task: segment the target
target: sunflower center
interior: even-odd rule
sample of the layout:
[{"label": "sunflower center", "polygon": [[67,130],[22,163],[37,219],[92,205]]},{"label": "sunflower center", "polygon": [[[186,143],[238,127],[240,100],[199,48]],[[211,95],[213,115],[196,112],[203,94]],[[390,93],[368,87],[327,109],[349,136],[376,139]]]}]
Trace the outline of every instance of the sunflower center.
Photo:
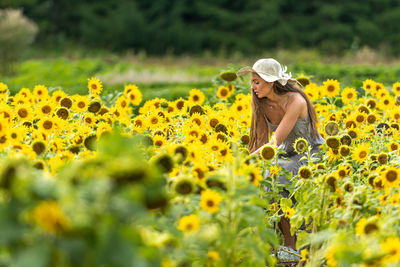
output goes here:
[{"label": "sunflower center", "polygon": [[38,155],[44,152],[45,148],[45,144],[42,142],[35,142],[32,147],[32,148]]},{"label": "sunflower center", "polygon": [[372,223],[368,223],[367,225],[366,223],[364,230],[365,234],[368,234],[372,232],[373,231],[378,230],[378,227],[376,225]]},{"label": "sunflower center", "polygon": [[97,89],[97,85],[93,83],[91,86],[92,89],[95,90]]},{"label": "sunflower center", "polygon": [[194,95],[193,98],[193,99],[195,102],[199,101],[199,96],[198,95]]},{"label": "sunflower center", "polygon": [[214,201],[210,199],[209,200],[208,199],[206,203],[208,207],[214,207],[215,205]]},{"label": "sunflower center", "polygon": [[64,98],[60,101],[60,105],[65,107],[67,108],[71,108],[72,104],[72,100],[66,97]]},{"label": "sunflower center", "polygon": [[327,88],[327,91],[332,92],[336,89],[335,88],[333,85],[329,85]]},{"label": "sunflower center", "polygon": [[210,125],[213,129],[219,122],[218,119],[213,118],[213,119],[210,120]]},{"label": "sunflower center", "polygon": [[353,94],[352,93],[348,93],[347,98],[351,99],[353,96]]},{"label": "sunflower center", "polygon": [[41,108],[43,109],[41,109],[44,114],[47,114],[51,112],[51,107],[47,105],[46,105]]},{"label": "sunflower center", "polygon": [[367,156],[367,152],[366,151],[362,151],[359,153],[359,157],[361,158],[365,158]]},{"label": "sunflower center", "polygon": [[18,110],[18,115],[22,118],[26,118],[28,115],[28,111],[24,108],[22,108]]},{"label": "sunflower center", "polygon": [[194,121],[192,122],[194,122],[198,125],[199,125],[200,127],[201,123],[200,119],[196,118],[192,120]]},{"label": "sunflower center", "polygon": [[397,178],[397,172],[393,170],[389,170],[386,174],[386,179],[390,182],[392,182],[396,180]]},{"label": "sunflower center", "polygon": [[187,223],[186,226],[186,230],[191,231],[193,228],[193,224],[189,223]]},{"label": "sunflower center", "polygon": [[64,120],[68,118],[69,114],[68,110],[64,108],[62,108],[58,110],[56,114],[57,114],[57,116]]},{"label": "sunflower center", "polygon": [[151,123],[153,124],[157,124],[158,123],[158,119],[154,117],[151,119]]},{"label": "sunflower center", "polygon": [[182,109],[184,105],[184,101],[178,101],[176,105],[176,106],[180,111]]},{"label": "sunflower center", "polygon": [[153,144],[158,147],[162,146],[163,142],[160,140],[158,140]]},{"label": "sunflower center", "polygon": [[78,102],[77,106],[79,106],[77,107],[81,109],[85,108],[86,105],[84,101],[80,101],[81,102]]},{"label": "sunflower center", "polygon": [[0,137],[0,143],[2,144],[6,143],[7,139],[8,138],[4,135]]},{"label": "sunflower center", "polygon": [[215,145],[210,148],[214,151],[215,151],[219,150],[219,147]]},{"label": "sunflower center", "polygon": [[53,122],[52,122],[48,120],[46,120],[43,124],[43,128],[45,128],[47,130],[51,129],[53,125]]},{"label": "sunflower center", "polygon": [[228,95],[228,91],[225,89],[223,89],[219,92],[222,94],[220,95],[224,97]]}]

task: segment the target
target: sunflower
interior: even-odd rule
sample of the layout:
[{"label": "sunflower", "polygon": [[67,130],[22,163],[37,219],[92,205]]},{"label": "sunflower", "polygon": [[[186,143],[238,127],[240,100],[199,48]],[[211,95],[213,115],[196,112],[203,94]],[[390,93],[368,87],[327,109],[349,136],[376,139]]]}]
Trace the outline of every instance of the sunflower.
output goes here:
[{"label": "sunflower", "polygon": [[370,79],[368,79],[364,81],[363,84],[363,89],[369,92],[371,92],[372,89],[375,88],[375,84],[376,82]]},{"label": "sunflower", "polygon": [[102,106],[101,99],[97,98],[92,98],[94,99],[91,99],[90,103],[88,103],[87,107],[87,111],[88,111],[94,114],[99,112]]},{"label": "sunflower", "polygon": [[193,178],[188,176],[179,176],[175,178],[173,182],[173,188],[176,193],[180,195],[188,195],[194,192],[195,188],[195,182]]},{"label": "sunflower", "polygon": [[69,117],[70,113],[68,109],[64,107],[58,107],[56,111],[56,115],[60,118],[64,120],[67,120]]},{"label": "sunflower", "polygon": [[69,228],[70,223],[68,218],[62,210],[62,209],[56,201],[50,200],[40,202],[33,210],[32,213],[32,218],[35,223],[43,230],[51,234],[57,234]]},{"label": "sunflower", "polygon": [[263,159],[267,161],[272,159],[274,158],[276,154],[276,150],[273,146],[269,145],[265,145],[261,148],[260,153],[260,155]]},{"label": "sunflower", "polygon": [[[372,124],[376,122],[377,119],[375,114],[374,113],[368,114],[367,118],[366,119],[366,121],[369,123],[367,124]],[[400,115],[400,113],[398,114]],[[398,117],[400,118],[400,116]]]},{"label": "sunflower", "polygon": [[388,160],[389,157],[387,153],[383,152],[381,152],[377,157],[377,161],[382,165],[383,165],[387,164]]},{"label": "sunflower", "polygon": [[354,118],[354,116],[350,116],[352,117],[347,117],[344,121],[346,129],[354,128],[357,127],[357,124]]},{"label": "sunflower", "polygon": [[179,112],[186,112],[187,110],[187,101],[185,100],[181,97],[180,98],[174,101],[173,104]]},{"label": "sunflower", "polygon": [[208,171],[208,169],[205,163],[203,162],[196,162],[193,166],[192,171],[192,175],[199,181],[203,180],[205,178]]},{"label": "sunflower", "polygon": [[343,179],[344,178],[348,175],[350,174],[351,170],[351,168],[347,165],[340,165],[336,172],[339,178]]},{"label": "sunflower", "polygon": [[387,146],[390,152],[394,151],[398,151],[399,149],[399,144],[397,142],[393,141],[392,141],[388,143]]},{"label": "sunflower", "polygon": [[334,136],[329,136],[326,138],[326,142],[327,146],[331,148],[332,149],[338,149],[340,145],[341,145],[338,137]]},{"label": "sunflower", "polygon": [[352,182],[348,181],[349,182],[344,183],[343,187],[345,191],[350,193],[351,192],[354,190],[354,184]]},{"label": "sunflower", "polygon": [[391,188],[398,187],[400,183],[400,172],[397,168],[393,167],[390,166],[385,169],[386,170],[382,172],[381,175],[382,180],[385,185]]},{"label": "sunflower", "polygon": [[80,112],[84,112],[87,109],[89,101],[87,97],[78,95],[77,94],[74,98],[73,96],[73,103],[72,110]]},{"label": "sunflower", "polygon": [[318,100],[320,97],[320,93],[321,89],[320,88],[317,84],[313,83],[309,83],[311,84],[306,85],[304,91],[304,92],[312,102]]},{"label": "sunflower", "polygon": [[384,258],[384,264],[395,263],[400,261],[400,238],[396,236],[397,237],[390,237],[386,239],[383,243],[381,243],[382,250],[386,255]]},{"label": "sunflower", "polygon": [[297,138],[293,146],[296,153],[297,152],[299,154],[305,153],[307,151],[308,147],[308,141],[306,139],[302,138]]},{"label": "sunflower", "polygon": [[303,166],[299,169],[298,173],[299,177],[303,179],[307,179],[311,177],[312,175],[312,173],[311,169],[307,166]]},{"label": "sunflower", "polygon": [[328,121],[330,122],[327,122],[324,128],[325,129],[325,133],[329,136],[333,136],[337,135],[339,131],[339,127],[337,123],[333,121]]},{"label": "sunflower", "polygon": [[89,79],[88,80],[88,85],[89,93],[96,96],[100,95],[101,92],[103,88],[102,83],[100,80],[94,77],[93,77]]},{"label": "sunflower", "polygon": [[40,130],[48,134],[51,134],[55,129],[56,128],[55,121],[52,117],[45,117],[47,118],[43,118],[38,122],[37,123],[38,125]]},{"label": "sunflower", "polygon": [[160,135],[159,136],[158,134],[153,136],[153,145],[156,147],[161,147],[165,145],[166,143],[166,138],[164,136]]},{"label": "sunflower", "polygon": [[237,76],[235,72],[231,71],[224,71],[219,74],[219,77],[223,80],[229,82],[231,82],[237,79]]},{"label": "sunflower", "polygon": [[87,113],[83,118],[83,122],[87,125],[91,127],[93,127],[96,123],[97,120],[96,119],[95,115],[92,113]]},{"label": "sunflower", "polygon": [[379,108],[383,110],[389,110],[395,107],[395,100],[392,96],[388,95],[389,96],[382,97],[379,102],[378,105]]},{"label": "sunflower", "polygon": [[346,87],[342,92],[341,95],[342,102],[346,104],[357,99],[357,91],[353,88]]},{"label": "sunflower", "polygon": [[198,113],[195,113],[191,115],[190,120],[189,118],[190,123],[195,124],[200,127],[205,127],[206,121],[205,116],[203,116]]},{"label": "sunflower", "polygon": [[367,158],[370,151],[369,150],[369,144],[367,143],[361,143],[355,148],[352,154],[352,159],[357,162],[360,163],[365,162],[363,161]]},{"label": "sunflower", "polygon": [[184,216],[179,220],[179,223],[177,227],[180,230],[186,233],[193,233],[198,231],[200,222],[198,218],[195,214],[190,214],[192,215]]},{"label": "sunflower", "polygon": [[345,145],[341,145],[339,148],[339,152],[342,157],[345,157],[349,155],[351,151],[351,148],[349,146]]},{"label": "sunflower", "polygon": [[143,98],[142,94],[136,85],[130,84],[125,86],[124,93],[129,100],[132,105],[137,106],[141,103]]},{"label": "sunflower", "polygon": [[212,214],[213,214],[219,211],[219,205],[222,200],[222,196],[217,192],[209,189],[207,189],[203,191],[202,190],[200,204],[201,209],[202,209]]},{"label": "sunflower", "polygon": [[155,113],[151,114],[147,117],[147,121],[146,126],[147,124],[149,128],[152,129],[159,127],[163,122],[163,118],[157,114],[153,114]]},{"label": "sunflower", "polygon": [[0,134],[0,151],[1,151],[8,147],[10,143],[9,136],[7,134],[3,133],[4,134]]},{"label": "sunflower", "polygon": [[325,177],[325,183],[329,186],[330,186],[333,192],[336,191],[337,179],[337,178],[334,174],[330,174]]},{"label": "sunflower", "polygon": [[367,117],[365,113],[364,112],[360,112],[358,111],[353,115],[355,120],[358,125],[359,125],[365,122],[366,121],[366,117]]},{"label": "sunflower", "polygon": [[43,85],[35,85],[32,93],[35,100],[39,102],[43,100],[48,98],[48,96],[49,96],[47,87]]},{"label": "sunflower", "polygon": [[368,235],[374,232],[379,230],[379,228],[377,224],[377,219],[373,217],[367,220],[365,217],[363,217],[357,222],[356,227],[356,233],[361,236]]},{"label": "sunflower", "polygon": [[45,152],[46,148],[46,145],[44,141],[40,140],[37,140],[33,142],[31,146],[33,151],[38,155],[39,155]]},{"label": "sunflower", "polygon": [[10,141],[12,145],[17,145],[21,143],[21,142],[27,134],[26,132],[26,128],[23,126],[17,126],[17,127],[10,128],[8,132],[9,140]]},{"label": "sunflower", "polygon": [[375,99],[369,98],[371,99],[367,99],[366,103],[367,107],[371,109],[375,109],[377,106],[377,101]]},{"label": "sunflower", "polygon": [[52,94],[51,98],[54,104],[58,104],[60,101],[62,99],[66,97],[67,97],[67,95],[64,91],[60,90],[55,90],[57,91],[52,92]]},{"label": "sunflower", "polygon": [[194,105],[190,108],[189,113],[190,116],[195,113],[198,113],[202,115],[206,113],[204,112],[203,108],[199,105]]},{"label": "sunflower", "polygon": [[397,96],[398,95],[400,95],[400,82],[395,82],[392,87],[392,89],[393,93]]},{"label": "sunflower", "polygon": [[362,133],[358,128],[352,127],[347,130],[347,134],[353,139],[360,139],[362,135]]},{"label": "sunflower", "polygon": [[15,114],[17,118],[21,121],[30,121],[32,120],[34,115],[33,112],[31,105],[25,104],[23,105],[17,106],[15,109]]},{"label": "sunflower", "polygon": [[39,106],[35,111],[36,115],[39,117],[49,116],[53,115],[53,113],[55,109],[55,105],[50,101],[44,101],[40,102]]},{"label": "sunflower", "polygon": [[232,83],[228,84],[228,86],[227,87],[230,94],[231,95],[235,92],[235,88],[234,84],[230,84]]},{"label": "sunflower", "polygon": [[300,75],[296,77],[296,80],[304,87],[305,87],[311,83],[310,78],[304,74],[300,74]]},{"label": "sunflower", "polygon": [[205,96],[203,92],[197,89],[193,89],[189,92],[189,96],[188,101],[189,102],[191,106],[196,105],[202,105],[205,99]]},{"label": "sunflower", "polygon": [[339,95],[340,88],[340,84],[337,80],[329,79],[328,80],[323,82],[323,94],[326,96],[330,97],[334,97],[338,95]]},{"label": "sunflower", "polygon": [[225,99],[229,98],[230,94],[229,89],[226,87],[221,85],[221,87],[220,85],[217,91],[217,94],[218,98],[223,99]]},{"label": "sunflower", "polygon": [[61,99],[59,103],[60,103],[60,106],[65,107],[68,109],[70,109],[71,108],[73,103],[70,97],[65,97]]}]

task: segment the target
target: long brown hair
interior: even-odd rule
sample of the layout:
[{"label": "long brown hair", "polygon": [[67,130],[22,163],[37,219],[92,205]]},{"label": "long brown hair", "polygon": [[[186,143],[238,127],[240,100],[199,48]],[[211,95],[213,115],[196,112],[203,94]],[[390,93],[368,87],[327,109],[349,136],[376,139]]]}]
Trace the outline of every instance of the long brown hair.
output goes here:
[{"label": "long brown hair", "polygon": [[[250,139],[249,143],[248,148],[251,154],[260,147],[265,144],[269,142],[269,128],[264,116],[265,112],[264,107],[268,100],[266,97],[261,98],[261,99],[257,97],[254,91],[252,91],[252,98],[251,102],[252,112],[252,118],[250,132]],[[305,93],[297,86],[295,82],[289,81],[284,86],[276,80],[273,85],[273,89],[275,93],[279,95],[283,95],[291,92],[295,92],[300,94],[305,99],[307,104],[308,114],[310,120],[311,128],[311,133],[314,138],[318,135],[317,124],[317,120],[316,116],[315,111],[311,102]]]}]

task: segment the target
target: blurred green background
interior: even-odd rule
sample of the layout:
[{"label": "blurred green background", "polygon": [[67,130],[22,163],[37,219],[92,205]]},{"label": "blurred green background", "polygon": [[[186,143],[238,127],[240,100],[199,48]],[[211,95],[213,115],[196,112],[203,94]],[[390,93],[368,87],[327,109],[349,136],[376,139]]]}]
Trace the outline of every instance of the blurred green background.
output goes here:
[{"label": "blurred green background", "polygon": [[[345,86],[359,87],[364,79],[370,78],[382,82],[389,87],[400,77],[399,57],[400,25],[400,0],[332,1],[315,0],[305,1],[283,0],[206,0],[200,1],[178,0],[113,0],[0,0],[0,61],[0,80],[8,85],[12,94],[24,87],[32,88],[37,84],[43,84],[51,88],[60,88],[70,93],[87,94],[86,83],[88,78],[95,76],[102,80],[106,92],[122,91],[123,85],[130,83],[137,84],[147,100],[156,96],[174,99],[186,95],[191,88],[205,88],[213,86],[213,80],[223,68],[235,70],[244,65],[252,65],[256,59],[263,57],[273,57],[287,66],[294,76],[305,74],[318,84],[329,78],[337,79]],[[10,9],[20,10],[20,16],[5,14]]]}]

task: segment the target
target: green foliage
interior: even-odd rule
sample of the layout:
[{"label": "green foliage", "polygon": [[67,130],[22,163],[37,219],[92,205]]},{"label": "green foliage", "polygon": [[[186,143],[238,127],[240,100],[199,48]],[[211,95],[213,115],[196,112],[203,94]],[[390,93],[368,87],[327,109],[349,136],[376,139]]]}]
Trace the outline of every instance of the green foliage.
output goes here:
[{"label": "green foliage", "polygon": [[10,9],[0,10],[0,74],[13,72],[13,66],[19,59],[22,51],[28,47],[32,42],[38,30],[37,25],[22,14],[21,10],[16,10]]},{"label": "green foliage", "polygon": [[[133,263],[142,266],[160,266],[160,258],[157,250],[143,243],[139,235],[139,225],[150,223],[155,219],[148,210],[161,212],[168,204],[165,188],[165,179],[157,167],[147,162],[142,151],[145,147],[141,144],[140,135],[136,138],[125,138],[115,134],[104,137],[99,143],[99,158],[88,160],[78,160],[66,166],[56,179],[49,178],[45,173],[34,168],[31,161],[24,158],[15,159],[3,157],[0,163],[0,194],[1,198],[0,213],[0,248],[2,253],[1,264],[7,266],[129,266]],[[51,209],[49,205],[37,212],[37,207],[44,207],[43,203],[55,203],[61,210],[61,215],[57,210]],[[58,229],[54,232],[43,226],[49,224]],[[125,167],[124,171],[116,168],[117,165]],[[118,153],[111,148],[118,147]]]},{"label": "green foliage", "polygon": [[395,33],[399,31],[399,0],[390,1],[370,0],[362,2],[339,0],[331,1],[315,0],[302,2],[291,0],[214,1],[160,0],[149,2],[145,0],[130,1],[126,0],[111,1],[71,0],[21,0],[17,1],[2,1],[0,7],[22,7],[26,15],[39,24],[41,41],[60,45],[67,41],[72,40],[92,46],[115,49],[132,49],[136,51],[145,51],[150,54],[174,54],[197,53],[208,51],[219,53],[238,51],[248,54],[257,54],[272,48],[282,48],[315,47],[328,54],[334,53],[340,54],[356,45],[360,47],[367,45],[374,48],[385,46],[393,53],[398,54],[398,37]]}]

